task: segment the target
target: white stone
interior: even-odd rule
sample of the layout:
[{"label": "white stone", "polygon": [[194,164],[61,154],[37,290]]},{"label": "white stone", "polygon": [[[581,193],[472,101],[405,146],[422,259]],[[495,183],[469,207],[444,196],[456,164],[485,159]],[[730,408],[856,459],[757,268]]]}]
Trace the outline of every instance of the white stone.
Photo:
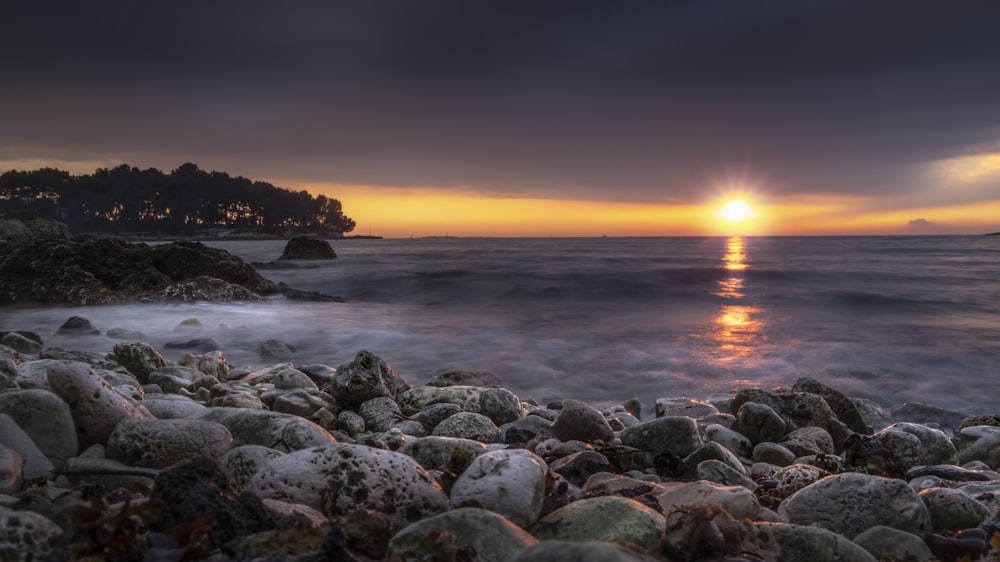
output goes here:
[{"label": "white stone", "polygon": [[524,529],[536,520],[541,512],[545,491],[546,476],[549,468],[540,457],[524,449],[505,449],[485,453],[477,457],[458,478],[451,489],[451,500],[454,506],[477,505],[503,515]]}]

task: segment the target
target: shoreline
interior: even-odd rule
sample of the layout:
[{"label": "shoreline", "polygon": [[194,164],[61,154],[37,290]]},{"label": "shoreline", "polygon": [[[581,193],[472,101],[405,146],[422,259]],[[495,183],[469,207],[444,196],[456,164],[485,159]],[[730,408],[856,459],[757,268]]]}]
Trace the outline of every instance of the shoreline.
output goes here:
[{"label": "shoreline", "polygon": [[[248,558],[274,556],[305,561],[319,556],[394,561],[464,551],[467,560],[551,560],[553,549],[591,561],[600,551],[615,560],[676,560],[677,553],[709,550],[720,560],[792,560],[826,551],[842,560],[876,560],[902,545],[919,561],[958,543],[988,551],[1000,516],[1000,415],[970,416],[914,404],[886,412],[870,401],[852,399],[813,379],[800,379],[788,390],[747,389],[702,399],[662,396],[628,399],[602,410],[569,398],[542,404],[516,396],[492,372],[444,372],[419,387],[406,382],[383,358],[362,350],[344,365],[295,365],[283,359],[281,342],[272,342],[273,363],[260,369],[228,364],[222,349],[193,349],[174,363],[142,341],[122,341],[107,355],[47,347],[34,333],[0,333],[0,425],[0,458],[21,461],[1,463],[0,520],[32,526],[40,539],[30,547],[37,558],[92,554],[109,546],[61,514],[74,500],[102,498],[116,547],[152,557],[172,548],[194,559],[223,560],[237,553]],[[23,501],[44,489],[46,499],[25,509]],[[180,529],[201,524],[200,543]],[[140,515],[148,523],[141,527],[127,522]],[[71,329],[92,330],[80,320]],[[0,537],[0,552],[11,552]]]}]

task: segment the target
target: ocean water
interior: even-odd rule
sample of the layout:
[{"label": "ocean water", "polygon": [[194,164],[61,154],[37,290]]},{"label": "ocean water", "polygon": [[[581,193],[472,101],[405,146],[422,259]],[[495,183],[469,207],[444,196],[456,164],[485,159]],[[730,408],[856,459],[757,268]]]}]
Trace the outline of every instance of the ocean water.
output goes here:
[{"label": "ocean water", "polygon": [[[804,375],[889,407],[906,402],[923,402],[971,413],[1000,413],[1000,236],[924,237],[540,238],[536,239],[448,238],[331,241],[339,259],[262,268],[264,276],[296,287],[345,297],[347,303],[303,303],[277,298],[264,303],[61,307],[2,310],[0,328],[39,330],[52,345],[108,352],[116,341],[104,335],[70,339],[54,335],[55,329],[72,314],[90,318],[99,329],[119,328],[139,331],[171,360],[182,354],[163,345],[196,337],[214,337],[231,363],[264,366],[256,350],[260,340],[278,338],[297,348],[294,363],[344,364],[363,348],[382,356],[411,384],[421,384],[442,371],[489,369],[523,399],[577,398],[602,407],[637,396],[648,409],[658,397],[701,397],[738,388],[788,386]],[[282,241],[207,242],[255,263],[276,260],[285,245]],[[196,333],[177,329],[179,321],[197,316],[204,327]]]}]

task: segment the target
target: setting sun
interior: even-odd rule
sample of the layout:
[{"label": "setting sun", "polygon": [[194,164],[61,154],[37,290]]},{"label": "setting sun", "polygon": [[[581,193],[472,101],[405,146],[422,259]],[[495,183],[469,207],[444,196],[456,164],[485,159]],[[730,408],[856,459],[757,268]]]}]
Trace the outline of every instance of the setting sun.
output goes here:
[{"label": "setting sun", "polygon": [[719,217],[728,222],[741,222],[753,217],[755,214],[753,210],[745,200],[739,199],[733,199],[728,202],[719,210]]}]

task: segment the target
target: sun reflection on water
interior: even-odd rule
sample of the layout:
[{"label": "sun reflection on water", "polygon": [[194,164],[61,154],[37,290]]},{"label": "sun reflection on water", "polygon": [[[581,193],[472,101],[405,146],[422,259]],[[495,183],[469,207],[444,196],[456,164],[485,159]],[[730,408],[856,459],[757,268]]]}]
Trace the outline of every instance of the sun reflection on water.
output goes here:
[{"label": "sun reflection on water", "polygon": [[[765,324],[763,307],[755,304],[743,304],[739,302],[723,304],[718,313],[713,319],[709,336],[715,345],[715,356],[718,361],[726,364],[747,363],[760,355],[758,347],[764,338],[763,331]],[[718,287],[714,294],[723,298],[738,301],[747,297],[744,273],[748,268],[747,259],[747,243],[743,236],[731,236],[726,243],[726,252],[723,257],[723,268],[730,274],[718,281]]]}]

